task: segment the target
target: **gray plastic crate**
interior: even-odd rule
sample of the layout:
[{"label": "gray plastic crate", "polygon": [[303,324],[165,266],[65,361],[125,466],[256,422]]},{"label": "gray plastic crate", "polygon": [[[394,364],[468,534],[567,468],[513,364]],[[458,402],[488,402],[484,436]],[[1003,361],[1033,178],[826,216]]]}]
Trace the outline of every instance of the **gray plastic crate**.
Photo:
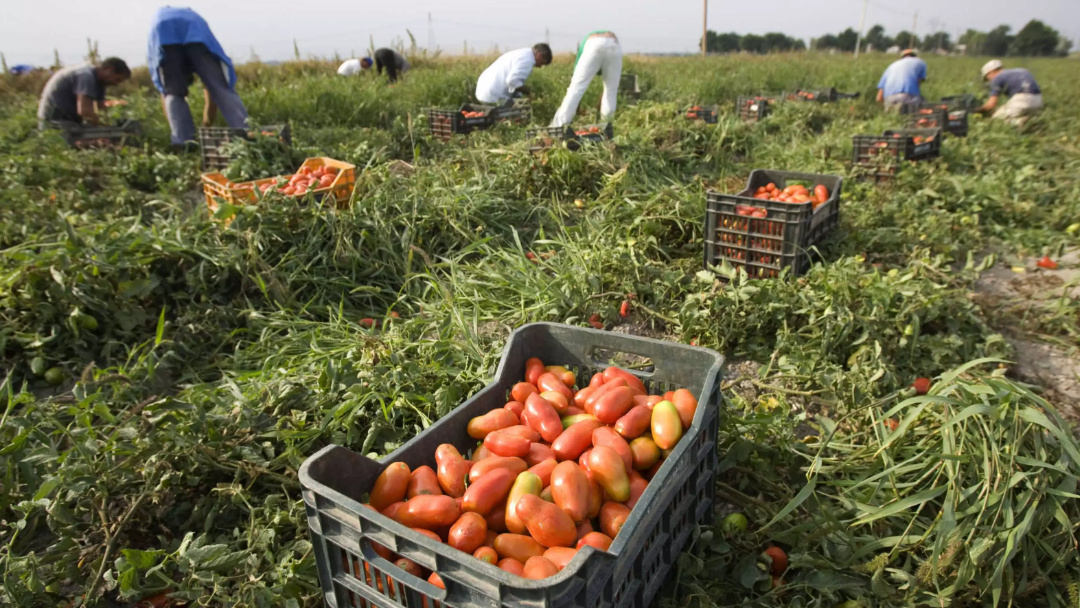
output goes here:
[{"label": "gray plastic crate", "polygon": [[223,146],[230,141],[237,139],[249,139],[258,135],[269,137],[277,136],[284,146],[291,147],[292,143],[291,130],[288,124],[282,125],[267,125],[248,128],[212,127],[199,127],[198,132],[198,137],[201,153],[202,167],[204,171],[220,171],[228,167],[232,160],[230,156],[223,151]]},{"label": "gray plastic crate", "polygon": [[61,126],[61,136],[70,146],[83,149],[88,148],[122,146],[140,143],[141,137],[141,126],[138,120],[125,120],[115,125],[90,125],[70,123],[66,123]]},{"label": "gray plastic crate", "polygon": [[[714,351],[680,344],[553,323],[537,323],[520,327],[509,338],[493,381],[468,400],[381,461],[374,461],[340,446],[328,446],[306,460],[299,472],[324,600],[329,607],[434,608],[441,606],[471,608],[510,606],[544,608],[645,608],[650,605],[696,526],[712,522],[719,419],[723,403],[718,380],[723,357]],[[465,431],[469,419],[505,405],[511,387],[523,378],[526,358],[536,356],[548,364],[561,364],[576,372],[580,383],[613,362],[638,375],[652,392],[687,388],[700,398],[694,421],[650,483],[608,552],[586,546],[558,575],[542,580],[526,580],[420,534],[360,504],[380,472],[392,462],[404,462],[412,468],[434,464],[436,446],[450,442],[465,455],[478,444]],[[446,587],[445,591],[401,570],[374,552],[373,541],[439,574]]]}]

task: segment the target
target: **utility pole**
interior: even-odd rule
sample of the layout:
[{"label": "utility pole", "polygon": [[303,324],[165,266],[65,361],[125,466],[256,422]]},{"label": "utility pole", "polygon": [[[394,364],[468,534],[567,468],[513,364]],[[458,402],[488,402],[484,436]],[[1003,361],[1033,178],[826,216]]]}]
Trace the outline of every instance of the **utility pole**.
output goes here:
[{"label": "utility pole", "polygon": [[918,11],[915,11],[913,21],[912,31],[912,35],[909,48],[916,48],[916,38],[917,40],[916,29],[917,23]]},{"label": "utility pole", "polygon": [[860,51],[861,42],[864,35],[865,18],[868,4],[868,0],[863,0],[863,6],[860,21],[860,26],[854,54],[854,58],[858,59]]},{"label": "utility pole", "polygon": [[545,43],[550,45],[550,33],[549,28],[545,27]]},{"label": "utility pole", "polygon": [[433,52],[435,47],[433,25],[431,12],[428,12],[428,51]]},{"label": "utility pole", "polygon": [[702,57],[703,56],[707,55],[707,36],[708,30],[707,26],[708,6],[708,0],[703,0],[703,34],[701,44]]}]

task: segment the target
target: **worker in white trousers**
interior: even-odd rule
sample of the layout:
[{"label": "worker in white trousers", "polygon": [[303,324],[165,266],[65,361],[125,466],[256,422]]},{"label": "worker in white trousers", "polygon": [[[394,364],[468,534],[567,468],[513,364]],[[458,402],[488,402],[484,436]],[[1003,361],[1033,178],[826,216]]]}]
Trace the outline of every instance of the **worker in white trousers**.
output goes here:
[{"label": "worker in white trousers", "polygon": [[581,100],[593,77],[600,72],[604,84],[601,105],[601,120],[609,120],[614,114],[616,107],[618,90],[621,74],[623,53],[618,40],[614,33],[607,31],[597,31],[589,34],[579,45],[572,78],[564,98],[552,121],[551,126],[561,127],[572,123]]}]

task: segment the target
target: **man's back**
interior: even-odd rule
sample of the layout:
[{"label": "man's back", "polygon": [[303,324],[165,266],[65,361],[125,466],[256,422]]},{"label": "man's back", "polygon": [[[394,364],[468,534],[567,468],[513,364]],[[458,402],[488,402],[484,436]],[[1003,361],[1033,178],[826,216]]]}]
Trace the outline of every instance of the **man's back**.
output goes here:
[{"label": "man's back", "polygon": [[891,64],[884,72],[878,86],[886,97],[897,94],[904,93],[921,97],[920,81],[926,80],[926,65],[924,61],[916,57],[904,57]]},{"label": "man's back", "polygon": [[993,78],[990,84],[990,95],[995,96],[1003,93],[1009,96],[1020,94],[1041,94],[1041,90],[1030,71],[1023,68],[1013,68],[1011,69],[1003,70]]},{"label": "man's back", "polygon": [[97,101],[104,100],[104,89],[97,80],[93,66],[85,65],[63,68],[52,75],[43,90],[39,104],[38,115],[39,120],[60,120],[80,122],[77,99],[78,95],[86,95]]},{"label": "man's back", "polygon": [[482,73],[477,81],[477,97],[481,102],[492,103],[509,98],[512,93],[510,84],[514,83],[519,86],[518,80],[523,82],[535,64],[533,50],[528,47],[507,52],[502,55],[486,69]]}]

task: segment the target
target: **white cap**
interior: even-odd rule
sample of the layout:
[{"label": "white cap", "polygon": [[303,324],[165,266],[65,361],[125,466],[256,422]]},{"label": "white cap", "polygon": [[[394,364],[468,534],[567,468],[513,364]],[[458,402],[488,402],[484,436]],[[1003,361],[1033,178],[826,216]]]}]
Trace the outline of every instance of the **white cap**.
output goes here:
[{"label": "white cap", "polygon": [[1001,69],[1003,67],[1003,63],[997,59],[993,59],[989,61],[982,67],[981,72],[983,79],[985,79],[989,73],[995,70]]}]

